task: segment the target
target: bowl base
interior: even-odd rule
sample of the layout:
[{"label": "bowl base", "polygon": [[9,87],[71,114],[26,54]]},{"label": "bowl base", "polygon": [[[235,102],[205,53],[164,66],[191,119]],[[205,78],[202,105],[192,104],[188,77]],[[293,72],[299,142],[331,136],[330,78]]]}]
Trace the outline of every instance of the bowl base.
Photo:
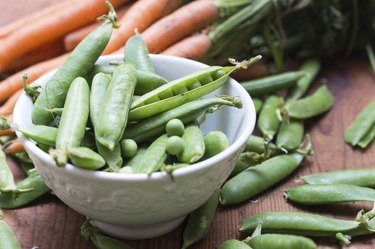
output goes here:
[{"label": "bowl base", "polygon": [[133,240],[148,239],[157,237],[165,234],[175,229],[182,223],[186,216],[179,218],[167,222],[150,225],[142,226],[134,226],[130,227],[126,226],[116,225],[105,223],[93,220],[93,224],[97,227],[104,233],[111,236],[121,239],[129,239]]}]

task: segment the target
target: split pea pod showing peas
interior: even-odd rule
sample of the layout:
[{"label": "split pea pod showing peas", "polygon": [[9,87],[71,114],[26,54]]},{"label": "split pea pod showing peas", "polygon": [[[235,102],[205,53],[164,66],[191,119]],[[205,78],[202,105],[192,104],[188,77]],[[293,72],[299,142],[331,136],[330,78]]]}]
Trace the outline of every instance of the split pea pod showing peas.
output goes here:
[{"label": "split pea pod showing peas", "polygon": [[316,205],[346,202],[366,201],[375,202],[375,190],[371,188],[357,186],[345,184],[312,184],[314,185],[306,184],[308,185],[303,185],[284,190],[284,193],[287,199],[293,202],[302,204],[307,205]]},{"label": "split pea pod showing peas", "polygon": [[212,221],[213,221],[218,204],[220,190],[218,188],[213,194],[205,203],[195,210],[189,214],[186,226],[183,232],[183,244],[181,248],[182,249],[190,248],[189,247],[202,239],[206,236],[210,229]]},{"label": "split pea pod showing peas", "polygon": [[222,186],[220,198],[220,202],[224,205],[230,205],[237,204],[250,199],[261,192],[272,186],[286,177],[294,171],[302,162],[305,156],[300,153],[296,152],[291,154],[281,155],[273,157],[253,167],[250,167],[230,179]]},{"label": "split pea pod showing peas", "polygon": [[132,103],[129,115],[129,120],[139,120],[171,109],[198,98],[215,90],[227,82],[230,73],[243,66],[248,66],[261,58],[258,56],[246,61],[240,63],[235,66],[222,67],[218,66],[214,66],[197,71],[163,85],[143,95]]},{"label": "split pea pod showing peas", "polygon": [[124,138],[129,138],[133,139],[137,142],[141,142],[151,137],[159,134],[165,132],[165,126],[168,121],[172,119],[176,118],[180,119],[184,123],[191,122],[197,118],[200,115],[205,112],[210,108],[221,106],[233,106],[237,108],[242,108],[242,103],[240,99],[235,97],[234,98],[227,96],[218,97],[199,99],[195,100],[174,108],[162,113],[153,116],[140,121],[134,125],[129,125],[125,130],[124,134]]},{"label": "split pea pod showing peas", "polygon": [[315,237],[330,236],[334,236],[335,234],[340,232],[345,234],[354,235],[370,234],[371,232],[367,230],[366,225],[356,221],[336,219],[315,214],[298,212],[267,212],[256,214],[245,219],[240,226],[240,232],[249,233],[255,229],[260,224],[262,225],[262,229],[267,232],[278,233],[285,233],[310,236]]},{"label": "split pea pod showing peas", "polygon": [[347,184],[365,187],[375,187],[375,168],[360,168],[362,169],[357,169],[337,170],[306,175],[301,177],[306,183],[311,184]]},{"label": "split pea pod showing peas", "polygon": [[17,195],[11,192],[7,193],[2,193],[0,196],[0,208],[12,209],[22,207],[34,201],[49,192],[50,190],[46,185],[42,177],[37,173],[34,168],[27,177],[21,181],[17,183],[17,188],[21,190],[26,189],[31,190]]},{"label": "split pea pod showing peas", "polygon": [[84,77],[91,69],[104,50],[110,38],[115,21],[117,18],[114,9],[110,5],[110,11],[108,15],[101,17],[105,19],[104,23],[93,31],[84,39],[80,43],[71,53],[71,54],[68,58],[47,83],[38,97],[34,105],[32,113],[32,120],[34,124],[49,125],[54,119],[54,115],[47,110],[54,108],[58,108],[64,105],[66,95],[70,85],[73,80],[78,77]]},{"label": "split pea pod showing peas", "polygon": [[87,122],[89,115],[89,106],[90,90],[86,80],[81,77],[77,77],[79,78],[74,79],[70,86],[66,96],[66,100],[64,105],[64,109],[61,117],[59,127],[57,132],[56,141],[56,149],[63,149],[80,146],[85,134],[85,130]]},{"label": "split pea pod showing peas", "polygon": [[115,70],[103,101],[101,109],[101,114],[98,118],[98,121],[95,128],[95,137],[98,142],[110,150],[113,150],[116,144],[118,144],[121,139],[127,124],[129,110],[132,98],[137,81],[136,80],[136,71],[133,65],[124,63],[118,65]]},{"label": "split pea pod showing peas", "polygon": [[355,146],[359,144],[361,140],[365,137],[367,133],[371,131],[375,123],[375,101],[373,101],[367,105],[366,106],[357,116],[347,129],[345,133],[344,138],[345,142],[353,146]]},{"label": "split pea pod showing peas", "polygon": [[242,82],[241,84],[250,95],[258,96],[260,95],[274,93],[280,90],[287,89],[291,87],[295,86],[298,80],[306,74],[304,72],[296,71],[291,72],[287,72],[258,79]]},{"label": "split pea pod showing peas", "polygon": [[254,249],[316,249],[317,246],[314,241],[308,238],[301,236],[294,235],[272,234],[261,234],[263,235],[256,236],[250,239],[247,243]]},{"label": "split pea pod showing peas", "polygon": [[296,100],[290,101],[286,103],[285,108],[289,116],[289,117],[299,119],[305,119],[310,118],[323,113],[329,110],[333,106],[334,102],[334,97],[327,87],[327,86],[323,85],[317,89],[312,95]]},{"label": "split pea pod showing peas", "polygon": [[3,219],[3,215],[1,211],[0,212],[0,248],[13,249],[22,249],[22,248],[17,238],[12,230],[9,226]]},{"label": "split pea pod showing peas", "polygon": [[266,99],[262,109],[261,110],[258,117],[257,126],[260,131],[267,141],[271,141],[277,132],[279,128],[280,124],[280,122],[279,118],[277,114],[277,111],[282,103],[282,98],[273,94]]}]

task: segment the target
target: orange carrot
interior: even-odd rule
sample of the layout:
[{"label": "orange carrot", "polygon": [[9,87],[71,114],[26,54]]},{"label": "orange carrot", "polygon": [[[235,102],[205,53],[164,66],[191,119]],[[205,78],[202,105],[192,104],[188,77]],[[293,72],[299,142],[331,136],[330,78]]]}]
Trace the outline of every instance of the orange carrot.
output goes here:
[{"label": "orange carrot", "polygon": [[[56,12],[52,15],[42,16],[37,20],[12,33],[1,40],[0,41],[0,72],[3,72],[9,65],[11,61],[39,46],[49,41],[53,40],[89,23],[96,19],[100,15],[108,11],[105,1],[93,0],[87,0],[83,1],[74,1],[71,7],[62,9]],[[112,5],[115,7],[128,0],[111,0]]]},{"label": "orange carrot", "polygon": [[5,154],[10,155],[8,154],[13,154],[22,152],[26,152],[25,151],[24,147],[21,141],[17,139],[10,141],[4,144],[3,146],[3,150]]},{"label": "orange carrot", "polygon": [[142,37],[145,42],[150,53],[159,53],[178,41],[207,26],[217,20],[219,13],[214,1],[212,0],[198,0],[187,4],[161,19],[154,24],[142,33]]},{"label": "orange carrot", "polygon": [[162,54],[175,56],[192,59],[197,60],[202,58],[208,51],[211,47],[212,46],[212,42],[209,36],[205,33],[199,33],[201,34],[194,35],[184,39],[168,48],[161,53]]},{"label": "orange carrot", "polygon": [[34,13],[17,19],[17,20],[5,25],[0,27],[0,38],[3,38],[7,36],[21,28],[23,28],[31,23],[44,17],[45,16],[53,15],[61,9],[70,8],[72,5],[73,0],[67,0],[59,2],[58,2],[44,8],[39,11]]},{"label": "orange carrot", "polygon": [[0,102],[2,102],[14,94],[14,93],[23,88],[23,75],[27,73],[28,75],[28,82],[29,84],[41,76],[49,71],[54,69],[61,65],[64,61],[67,58],[68,54],[64,54],[55,58],[45,61],[39,63],[22,70],[10,76],[1,82],[0,83]]},{"label": "orange carrot", "polygon": [[[92,31],[101,24],[98,22],[94,22],[81,28],[71,32],[66,35],[65,36],[63,40],[64,44],[64,47],[66,51],[70,51],[74,49],[79,43],[81,41]],[[116,12],[118,16],[118,18],[121,18],[134,3],[135,2],[131,2],[127,4],[124,4],[126,5],[120,7]]]},{"label": "orange carrot", "polygon": [[22,93],[23,91],[23,89],[21,89],[16,92],[10,97],[9,97],[5,103],[0,106],[0,115],[7,115],[12,113],[15,105],[18,99]]},{"label": "orange carrot", "polygon": [[59,39],[51,41],[45,44],[44,44],[11,62],[9,66],[7,71],[14,72],[16,72],[30,66],[43,61],[53,58],[62,54],[65,52],[63,41],[60,37]]},{"label": "orange carrot", "polygon": [[134,35],[134,30],[137,29],[139,33],[143,31],[156,21],[166,14],[167,10],[171,11],[170,8],[171,5],[178,6],[181,0],[139,0],[130,8],[123,17],[118,20],[120,27],[116,30],[113,31],[111,38],[103,54],[109,54],[115,51],[123,46],[130,37]]},{"label": "orange carrot", "polygon": [[14,130],[10,129],[3,129],[5,130],[0,130],[0,136],[5,136],[14,135],[15,134]]}]

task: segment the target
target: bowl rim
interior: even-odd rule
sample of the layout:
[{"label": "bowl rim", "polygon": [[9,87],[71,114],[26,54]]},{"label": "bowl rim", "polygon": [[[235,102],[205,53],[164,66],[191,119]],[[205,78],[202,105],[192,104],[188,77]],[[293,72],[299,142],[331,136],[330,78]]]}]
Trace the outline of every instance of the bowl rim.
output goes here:
[{"label": "bowl rim", "polygon": [[[248,127],[241,133],[239,133],[238,138],[222,152],[214,156],[200,162],[192,164],[192,165],[174,170],[172,174],[174,178],[179,177],[193,173],[193,172],[203,170],[222,161],[230,155],[237,152],[246,142],[253,132],[256,120],[256,114],[254,105],[251,97],[243,87],[237,81],[230,77],[229,77],[228,81],[232,81],[233,87],[237,88],[236,91],[242,92],[246,99],[241,98],[243,105],[243,109],[247,109],[247,115],[244,116],[242,127]],[[146,180],[156,181],[170,179],[170,175],[165,172],[155,172],[149,175],[145,173],[129,174],[116,173],[112,172],[86,170],[76,167],[69,163],[61,167],[57,166],[55,162],[49,154],[38,148],[34,142],[24,136],[20,132],[16,131],[17,137],[21,140],[27,151],[31,151],[36,157],[40,158],[43,162],[47,162],[49,166],[53,165],[56,166],[55,170],[68,173],[87,178],[107,178],[111,180],[142,181]],[[202,67],[207,67],[210,66],[201,62],[179,57],[156,54],[150,54],[151,59],[156,58],[163,59],[163,58],[174,61],[182,61],[185,63],[196,64]],[[18,116],[21,115],[22,111],[20,100],[27,97],[24,91],[17,101],[13,114],[14,123],[17,124]],[[123,55],[118,54],[100,56],[96,64],[104,63],[102,61],[114,61],[123,59]],[[33,82],[33,85],[50,78],[57,69],[54,69],[43,75]]]}]

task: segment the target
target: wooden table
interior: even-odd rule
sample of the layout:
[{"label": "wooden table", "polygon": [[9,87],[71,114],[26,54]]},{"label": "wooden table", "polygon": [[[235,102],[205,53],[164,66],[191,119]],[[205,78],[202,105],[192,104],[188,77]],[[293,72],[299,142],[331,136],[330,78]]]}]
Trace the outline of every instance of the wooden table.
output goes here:
[{"label": "wooden table", "polygon": [[[334,93],[336,100],[333,109],[325,115],[310,120],[306,123],[307,131],[312,137],[314,154],[308,158],[298,170],[284,181],[250,201],[234,207],[219,207],[210,231],[205,239],[191,248],[200,249],[213,248],[224,240],[234,238],[245,238],[238,231],[238,226],[245,217],[257,213],[267,211],[302,211],[325,214],[340,218],[352,219],[361,208],[367,209],[371,208],[371,204],[355,203],[308,208],[287,203],[281,193],[284,188],[298,184],[298,177],[310,173],[336,169],[343,169],[375,166],[375,144],[371,145],[366,151],[354,150],[343,142],[343,133],[355,116],[370,100],[375,99],[375,75],[366,59],[346,58],[329,62],[325,64],[314,86],[320,85],[323,79]],[[24,248],[31,248],[35,246],[41,249],[84,249],[95,248],[80,236],[80,225],[85,218],[66,206],[54,196],[49,195],[27,207],[14,210],[4,210],[5,219],[14,231]],[[59,0],[13,0],[0,2],[0,8],[3,12],[0,16],[0,25],[3,25],[22,16],[42,8]],[[179,248],[181,242],[183,227],[181,226],[171,233],[158,238],[140,241],[127,241],[127,243],[139,249],[166,249]],[[352,245],[348,248],[375,248],[375,236],[365,236],[353,239]],[[339,244],[333,239],[316,239],[321,248],[340,248]],[[13,167],[17,179],[23,178],[22,173]]]}]

